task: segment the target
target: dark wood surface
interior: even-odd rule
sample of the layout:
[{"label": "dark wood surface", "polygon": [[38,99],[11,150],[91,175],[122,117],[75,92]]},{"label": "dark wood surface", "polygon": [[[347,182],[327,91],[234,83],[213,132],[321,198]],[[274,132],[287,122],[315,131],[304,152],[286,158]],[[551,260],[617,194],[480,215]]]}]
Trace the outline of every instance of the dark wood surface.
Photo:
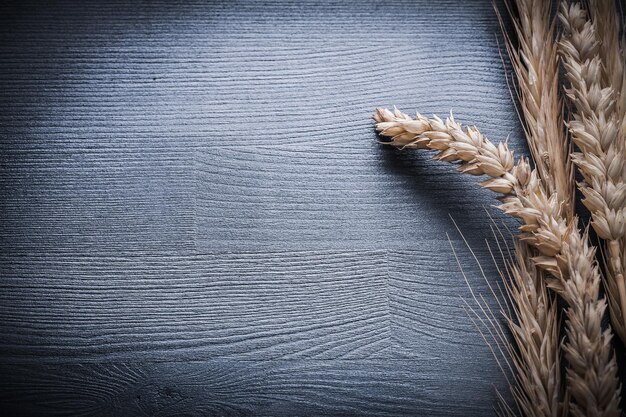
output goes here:
[{"label": "dark wood surface", "polygon": [[384,149],[377,144],[371,117],[374,107],[397,105],[405,110],[445,115],[452,109],[457,120],[477,125],[493,140],[505,139],[522,152],[520,129],[506,83],[498,45],[499,27],[490,2],[404,1],[329,2],[272,1],[266,2],[8,2],[0,6],[0,355],[0,407],[4,415],[412,415],[485,415],[496,403],[495,387],[506,390],[504,379],[462,306],[469,295],[445,234],[450,233],[472,285],[478,293],[487,291],[476,264],[455,233],[450,214],[469,238],[493,283],[497,280],[483,240],[490,238],[486,210],[500,220],[491,194],[425,154]]}]

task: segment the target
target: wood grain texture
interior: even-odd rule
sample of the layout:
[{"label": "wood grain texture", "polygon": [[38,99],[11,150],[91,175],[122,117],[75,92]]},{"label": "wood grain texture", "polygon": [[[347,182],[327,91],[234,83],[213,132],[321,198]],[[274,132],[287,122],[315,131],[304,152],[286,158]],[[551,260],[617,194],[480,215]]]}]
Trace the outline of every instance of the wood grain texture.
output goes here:
[{"label": "wood grain texture", "polygon": [[[413,250],[404,250],[391,253],[387,261],[394,266],[389,268],[389,303],[394,351],[398,357],[409,358],[431,358],[442,361],[454,361],[458,359],[462,362],[472,361],[471,356],[484,354],[487,350],[484,340],[477,336],[477,330],[474,323],[468,318],[466,310],[467,305],[477,308],[468,287],[456,262],[449,243],[441,241],[428,241]],[[454,247],[464,272],[471,283],[472,290],[477,297],[483,297],[496,314],[500,310],[490,290],[499,291],[496,266],[502,267],[501,256],[496,254],[498,265],[488,260],[491,255],[485,243],[473,245],[472,249],[480,261],[486,276],[490,278],[488,282],[484,280],[476,262],[464,242],[455,240],[451,242]],[[481,366],[488,367],[495,364],[486,363]],[[459,362],[460,367],[469,366]]]},{"label": "wood grain texture", "polygon": [[[489,413],[504,382],[480,336],[463,312],[462,303],[469,296],[444,233],[454,231],[450,215],[460,224],[486,267],[492,264],[483,242],[490,238],[484,208],[494,203],[493,195],[422,153],[383,149],[377,143],[370,114],[379,105],[444,115],[452,108],[458,121],[477,124],[492,140],[507,138],[516,151],[525,151],[497,45],[498,24],[490,2],[375,0],[358,3],[325,1],[183,2],[117,0],[109,2],[4,2],[0,7],[0,324],[0,407],[13,415],[482,415]],[[487,288],[467,250],[452,235],[473,287],[483,293]]]},{"label": "wood grain texture", "polygon": [[141,359],[152,360],[234,357],[245,359],[309,358],[320,359],[381,357],[390,346],[384,252],[338,252],[233,254],[186,257],[157,256],[136,258],[76,257],[65,259],[45,257],[14,260],[1,272],[4,278],[1,304],[3,337],[0,347],[4,357],[53,361]]},{"label": "wood grain texture", "polygon": [[[38,257],[2,259],[3,290],[0,296],[0,330],[4,336],[0,344],[3,359],[30,361],[63,362],[142,359],[155,360],[231,357],[246,359],[309,359],[392,358],[407,355],[444,360],[460,356],[469,344],[475,349],[486,348],[462,309],[463,300],[469,300],[467,285],[460,277],[457,266],[441,255],[449,251],[448,241],[420,241],[413,250],[394,252],[388,250],[337,252],[330,251],[200,255],[188,257],[165,256],[141,257]],[[487,292],[486,284],[477,279],[472,285],[476,292]],[[461,263],[471,266],[473,261],[468,252],[460,252]]]},{"label": "wood grain texture", "polygon": [[[182,415],[252,416],[355,415],[378,416],[427,415],[466,416],[470,414],[482,415],[489,414],[493,388],[485,378],[457,372],[446,364],[422,362],[414,360],[258,361],[210,360],[212,361],[145,364],[137,363],[26,366],[22,365],[1,365],[0,369],[8,376],[0,381],[4,411],[17,415],[65,414],[80,415],[146,415],[173,416]],[[439,372],[447,372],[448,378],[440,378]],[[451,397],[457,402],[450,408]]]}]

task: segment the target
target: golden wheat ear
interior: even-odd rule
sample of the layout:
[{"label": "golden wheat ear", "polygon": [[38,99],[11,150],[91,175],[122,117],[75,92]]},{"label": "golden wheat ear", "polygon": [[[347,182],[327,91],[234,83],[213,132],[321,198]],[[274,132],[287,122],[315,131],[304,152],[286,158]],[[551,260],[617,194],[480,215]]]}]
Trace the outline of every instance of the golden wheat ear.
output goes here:
[{"label": "golden wheat ear", "polygon": [[559,15],[564,31],[562,40],[559,44],[561,57],[569,85],[565,91],[572,104],[572,119],[568,124],[573,140],[580,151],[573,154],[573,159],[584,180],[578,184],[583,197],[582,201],[591,213],[591,224],[602,241],[606,264],[605,286],[609,302],[609,309],[612,326],[622,341],[626,343],[626,169],[626,129],[623,124],[626,97],[621,95],[624,65],[620,57],[618,15],[613,3],[608,1],[591,1],[590,7],[593,18],[578,4],[562,2]]},{"label": "golden wheat ear", "polygon": [[574,215],[574,194],[575,188],[572,162],[570,158],[570,143],[563,126],[563,107],[559,79],[559,67],[556,40],[555,20],[551,16],[551,1],[539,0],[504,1],[512,21],[517,41],[514,45],[507,33],[504,22],[498,8],[494,5],[505,39],[505,43],[517,81],[517,96],[522,112],[521,122],[524,127],[528,145],[540,179],[549,195],[557,195],[564,205],[563,216],[569,219]]},{"label": "golden wheat ear", "polygon": [[595,248],[589,245],[587,234],[578,231],[578,218],[564,216],[564,204],[557,193],[549,194],[536,169],[531,170],[529,163],[524,157],[515,162],[513,152],[503,143],[496,145],[491,142],[474,127],[465,129],[450,116],[444,121],[437,117],[429,119],[419,114],[413,119],[398,111],[393,112],[381,109],[377,113],[377,130],[383,135],[393,135],[389,146],[423,148],[437,151],[435,158],[446,162],[459,163],[459,171],[475,175],[485,175],[491,178],[479,183],[484,187],[503,194],[500,207],[506,213],[521,220],[520,239],[536,249],[539,255],[532,257],[533,264],[553,277],[546,283],[567,302],[565,330],[567,337],[562,347],[569,366],[566,373],[567,393],[573,399],[566,407],[577,415],[619,416],[620,391],[617,367],[611,344],[612,332],[610,328],[604,331],[601,323],[606,307],[605,299],[600,299],[601,273],[595,258]]}]

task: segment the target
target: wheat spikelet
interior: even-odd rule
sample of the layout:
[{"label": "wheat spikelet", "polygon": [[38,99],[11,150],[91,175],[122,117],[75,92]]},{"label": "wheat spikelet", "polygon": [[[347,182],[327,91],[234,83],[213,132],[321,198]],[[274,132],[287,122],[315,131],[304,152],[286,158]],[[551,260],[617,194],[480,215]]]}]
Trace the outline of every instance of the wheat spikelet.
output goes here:
[{"label": "wheat spikelet", "polygon": [[[559,15],[564,27],[564,35],[559,44],[562,58],[570,86],[566,91],[573,105],[573,119],[569,124],[573,140],[580,150],[572,155],[583,177],[579,187],[584,197],[583,202],[591,213],[592,219],[591,223],[599,237],[604,240],[606,246],[607,262],[605,281],[609,302],[609,308],[613,327],[620,338],[626,343],[626,192],[625,131],[622,127],[623,116],[618,105],[625,106],[619,90],[611,83],[617,83],[620,90],[623,72],[616,74],[611,71],[624,71],[619,56],[611,56],[612,52],[618,53],[618,29],[614,17],[609,15],[609,2],[593,1],[596,18],[609,19],[601,25],[596,25],[579,5],[562,2]],[[599,26],[603,28],[602,33],[598,33]],[[613,14],[617,13],[613,6]]]},{"label": "wheat spikelet", "polygon": [[[549,0],[514,0],[516,11],[510,3],[505,2],[509,11],[517,37],[518,44],[514,47],[504,28],[503,33],[506,39],[507,50],[517,77],[518,95],[523,114],[523,122],[528,143],[540,179],[549,195],[557,195],[564,205],[562,215],[570,220],[574,213],[574,196],[573,167],[569,157],[570,147],[563,126],[563,107],[560,94],[558,53],[555,41],[555,22],[551,17]],[[503,21],[497,8],[496,12],[503,27]]]},{"label": "wheat spikelet", "polygon": [[475,127],[463,129],[451,116],[444,121],[437,117],[429,119],[419,114],[414,119],[396,109],[395,112],[379,108],[374,115],[380,135],[391,138],[386,143],[393,146],[436,150],[435,159],[451,162],[460,162],[459,171],[475,175],[488,175],[489,179],[480,183],[484,187],[503,194],[501,209],[522,221],[520,238],[538,250],[540,255],[532,258],[534,264],[552,274],[553,278],[547,283],[568,303],[566,331],[570,337],[565,341],[564,350],[570,366],[567,373],[568,388],[574,402],[568,405],[573,415],[618,416],[620,399],[616,364],[611,347],[611,330],[602,332],[601,321],[606,306],[604,300],[599,299],[600,273],[593,248],[589,246],[586,235],[578,232],[576,215],[568,220],[563,214],[564,207],[558,195],[548,193],[535,170],[531,170],[528,160],[522,157],[516,164],[513,152],[503,143],[495,145],[485,138]]}]

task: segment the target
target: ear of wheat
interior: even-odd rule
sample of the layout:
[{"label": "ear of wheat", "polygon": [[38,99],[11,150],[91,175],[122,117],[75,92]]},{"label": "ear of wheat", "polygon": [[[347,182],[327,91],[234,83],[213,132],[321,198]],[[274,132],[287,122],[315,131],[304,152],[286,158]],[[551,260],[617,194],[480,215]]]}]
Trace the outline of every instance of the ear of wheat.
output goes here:
[{"label": "ear of wheat", "polygon": [[562,403],[561,373],[559,359],[559,326],[556,302],[547,291],[545,271],[538,269],[531,260],[533,251],[528,244],[521,242],[515,245],[515,259],[508,265],[509,277],[505,281],[507,290],[513,301],[513,314],[506,318],[512,333],[516,350],[512,345],[509,349],[509,354],[513,359],[516,371],[517,387],[514,391],[514,396],[524,416],[544,416],[557,417],[562,415],[564,409]]},{"label": "ear of wheat", "polygon": [[607,2],[594,1],[591,8],[596,19],[605,19],[602,25],[596,25],[579,5],[562,2],[559,15],[564,29],[564,35],[559,45],[569,85],[566,91],[573,105],[573,119],[569,123],[569,128],[579,151],[572,155],[583,177],[579,187],[584,197],[583,202],[591,214],[591,223],[598,236],[604,241],[607,260],[605,282],[613,328],[621,339],[626,343],[626,184],[625,137],[623,109],[626,105],[621,95],[623,70],[618,39],[618,27],[614,17],[618,12]]},{"label": "ear of wheat", "polygon": [[559,74],[559,63],[555,38],[555,22],[551,17],[549,0],[515,0],[513,4],[506,2],[517,39],[515,46],[504,29],[503,19],[497,7],[495,9],[501,24],[506,42],[507,51],[517,78],[517,92],[523,115],[522,123],[539,178],[548,194],[560,200],[564,206],[561,215],[570,220],[574,213],[574,194],[573,167],[569,156],[570,148],[563,126],[563,106],[560,93]]},{"label": "ear of wheat", "polygon": [[602,331],[601,322],[606,306],[605,301],[599,298],[600,274],[593,248],[589,246],[586,233],[580,234],[577,228],[578,219],[575,215],[570,220],[563,216],[563,207],[557,194],[550,195],[525,157],[516,162],[513,154],[504,143],[495,145],[484,137],[475,127],[463,129],[451,116],[444,121],[437,117],[429,119],[418,113],[414,119],[396,109],[394,112],[379,108],[374,115],[377,129],[383,137],[389,138],[385,143],[398,147],[420,148],[438,151],[434,159],[450,162],[460,162],[459,171],[474,175],[486,175],[490,178],[480,183],[483,187],[502,194],[500,209],[521,220],[520,238],[537,249],[540,255],[532,258],[535,265],[549,272],[554,277],[547,282],[568,304],[566,327],[567,338],[563,348],[568,362],[567,377],[569,392],[573,400],[569,410],[575,415],[619,416],[620,397],[616,363],[612,351],[610,329]]},{"label": "ear of wheat", "polygon": [[[436,150],[435,159],[459,163],[459,172],[489,177],[479,185],[502,194],[500,209],[521,220],[518,253],[531,259],[530,266],[518,257],[510,264],[508,293],[513,301],[514,315],[508,318],[516,350],[508,349],[516,377],[516,385],[512,390],[519,411],[526,415],[618,416],[620,412],[620,389],[616,362],[611,347],[612,329],[603,330],[602,321],[607,305],[599,293],[603,276],[595,259],[595,249],[589,243],[587,230],[580,232],[574,209],[574,163],[582,174],[583,180],[578,186],[592,215],[591,225],[605,243],[606,285],[612,323],[619,336],[626,341],[626,135],[626,75],[624,71],[625,54],[618,15],[612,0],[590,0],[590,19],[579,6],[563,3],[559,16],[564,28],[564,38],[557,39],[549,2],[542,0],[514,0],[514,5],[505,0],[518,39],[515,46],[507,36],[507,47],[517,79],[517,91],[523,115],[523,123],[535,170],[524,157],[516,161],[506,144],[492,144],[475,127],[463,128],[451,116],[445,120],[417,115],[414,119],[397,110],[377,109],[375,117],[382,141],[392,146]],[[567,363],[565,389],[560,386],[559,346],[550,342],[557,339],[556,306],[547,295],[546,288],[551,288],[567,303],[564,341],[562,347]],[[566,91],[574,110],[567,126],[579,151],[574,153],[564,128],[558,54],[562,57],[570,87]],[[504,406],[505,414],[512,410]]]}]

